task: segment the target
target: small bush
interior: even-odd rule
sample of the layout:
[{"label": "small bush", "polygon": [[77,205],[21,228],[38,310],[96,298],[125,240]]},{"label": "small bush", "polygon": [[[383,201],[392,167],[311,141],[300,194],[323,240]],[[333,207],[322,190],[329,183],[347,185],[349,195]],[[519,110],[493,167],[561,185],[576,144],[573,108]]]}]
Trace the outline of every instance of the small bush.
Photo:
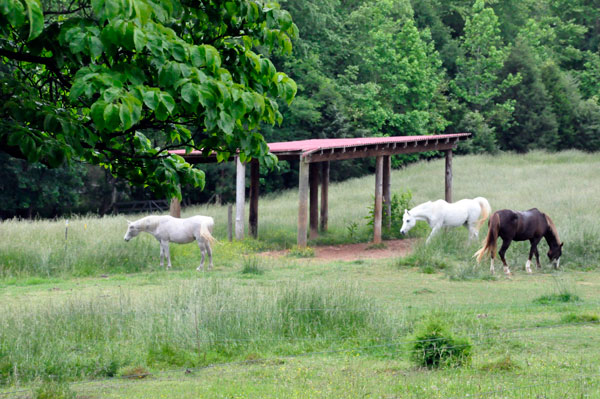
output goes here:
[{"label": "small bush", "polygon": [[[384,204],[382,215],[382,223],[383,229],[382,234],[384,238],[400,238],[400,231],[403,221],[404,209],[411,209],[412,197],[412,192],[408,190],[399,194],[393,194],[390,203],[391,214],[387,215],[387,208]],[[367,222],[367,226],[374,226],[374,197],[369,207],[368,205],[368,214],[365,218]]]},{"label": "small bush", "polygon": [[420,366],[429,368],[448,367],[457,367],[466,364],[470,362],[472,346],[467,339],[458,338],[454,338],[440,322],[433,320],[427,323],[415,336],[413,342],[411,350],[411,358]]},{"label": "small bush", "polygon": [[249,274],[260,275],[264,273],[260,266],[260,261],[258,257],[254,256],[249,256],[244,258],[243,263],[243,267],[241,271],[242,274]]},{"label": "small bush", "polygon": [[35,399],[75,399],[76,395],[70,388],[66,383],[51,381],[44,381],[35,391],[33,397]]}]

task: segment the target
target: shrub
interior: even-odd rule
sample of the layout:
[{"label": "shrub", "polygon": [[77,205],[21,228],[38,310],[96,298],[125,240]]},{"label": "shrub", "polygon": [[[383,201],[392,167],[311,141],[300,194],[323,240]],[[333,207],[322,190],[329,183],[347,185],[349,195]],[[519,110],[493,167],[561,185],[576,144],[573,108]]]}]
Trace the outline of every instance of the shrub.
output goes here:
[{"label": "shrub", "polygon": [[[396,238],[400,237],[400,229],[402,225],[404,210],[411,208],[412,196],[412,192],[408,190],[399,194],[393,194],[390,203],[390,207],[391,211],[389,215],[387,213],[387,208],[383,205],[382,216],[382,223],[383,231],[382,231],[384,238]],[[365,217],[368,226],[374,226],[374,198],[371,204],[368,208],[368,213]],[[387,227],[389,224],[390,228]]]},{"label": "shrub", "polygon": [[411,353],[412,360],[416,362],[419,366],[430,368],[447,367],[456,367],[470,362],[472,344],[466,339],[458,338],[454,338],[440,322],[435,320],[430,320],[415,336],[412,344]]},{"label": "shrub", "polygon": [[243,266],[241,272],[243,274],[252,274],[259,275],[264,273],[264,272],[260,266],[260,262],[261,263],[259,258],[255,256],[248,256],[243,258]]},{"label": "shrub", "polygon": [[44,381],[35,391],[33,397],[35,399],[75,399],[76,395],[70,388],[66,383],[51,381]]}]

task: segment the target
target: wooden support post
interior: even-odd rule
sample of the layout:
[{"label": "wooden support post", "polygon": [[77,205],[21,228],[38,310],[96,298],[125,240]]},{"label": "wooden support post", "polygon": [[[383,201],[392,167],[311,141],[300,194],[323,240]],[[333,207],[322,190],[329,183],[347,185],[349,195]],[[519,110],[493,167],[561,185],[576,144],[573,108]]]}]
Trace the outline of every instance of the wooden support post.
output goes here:
[{"label": "wooden support post", "polygon": [[445,151],[445,199],[448,203],[452,203],[452,149]]},{"label": "wooden support post", "polygon": [[239,157],[236,157],[236,207],[235,230],[235,236],[237,240],[242,240],[244,237],[244,218],[245,196],[245,165],[240,161]]},{"label": "wooden support post", "polygon": [[385,208],[386,220],[386,226],[388,229],[391,228],[391,156],[383,156],[383,200]]},{"label": "wooden support post", "polygon": [[321,162],[321,197],[320,220],[320,228],[323,232],[327,231],[328,227],[328,197],[329,177],[330,165],[329,161]]},{"label": "wooden support post", "polygon": [[307,236],[308,214],[309,174],[309,164],[300,159],[299,166],[299,195],[298,218],[298,222],[297,243],[298,247],[303,248],[307,246]]},{"label": "wooden support post", "polygon": [[251,163],[251,172],[250,195],[249,220],[249,232],[252,237],[257,238],[258,234],[258,210],[259,188],[259,174],[260,166],[258,160],[253,160]]},{"label": "wooden support post", "polygon": [[318,218],[319,214],[318,209],[318,199],[319,177],[319,163],[310,163],[309,168],[309,238],[314,239],[318,237],[318,226],[319,222]]},{"label": "wooden support post", "polygon": [[382,236],[381,238],[382,229],[382,202],[383,184],[382,180],[383,170],[383,156],[377,156],[376,159],[375,189],[374,219],[373,243],[378,244],[382,242]]}]

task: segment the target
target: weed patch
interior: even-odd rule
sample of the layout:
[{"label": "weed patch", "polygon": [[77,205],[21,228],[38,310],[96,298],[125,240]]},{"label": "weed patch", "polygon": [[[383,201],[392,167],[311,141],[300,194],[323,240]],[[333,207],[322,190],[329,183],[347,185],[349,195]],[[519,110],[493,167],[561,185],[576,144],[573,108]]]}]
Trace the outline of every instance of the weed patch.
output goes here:
[{"label": "weed patch", "polygon": [[448,332],[446,327],[439,320],[430,320],[415,334],[411,348],[411,358],[419,366],[428,368],[451,367],[456,367],[461,366],[470,362],[472,346],[467,338],[456,338]]},{"label": "weed patch", "polygon": [[555,293],[541,296],[533,300],[534,303],[542,305],[548,305],[565,303],[582,302],[581,298],[577,295],[569,292],[563,292],[559,293]]},{"label": "weed patch", "polygon": [[512,371],[519,370],[521,367],[513,361],[511,357],[508,354],[503,357],[499,359],[483,365],[480,368],[481,371],[492,372],[496,372],[501,371],[508,372]]},{"label": "weed patch", "polygon": [[562,316],[561,321],[563,323],[581,324],[582,323],[600,323],[600,317],[595,314],[579,314],[572,313]]}]

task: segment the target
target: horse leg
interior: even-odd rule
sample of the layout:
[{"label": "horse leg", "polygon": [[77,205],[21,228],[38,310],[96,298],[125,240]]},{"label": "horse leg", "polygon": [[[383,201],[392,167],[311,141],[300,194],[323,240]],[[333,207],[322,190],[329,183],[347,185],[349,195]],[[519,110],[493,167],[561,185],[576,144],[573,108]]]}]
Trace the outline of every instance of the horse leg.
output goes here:
[{"label": "horse leg", "polygon": [[503,263],[504,267],[504,271],[506,275],[511,275],[511,273],[509,269],[509,267],[506,262],[505,256],[504,256],[506,251],[508,248],[512,240],[506,239],[508,240],[503,240],[503,243],[499,251],[499,255]]},{"label": "horse leg", "polygon": [[199,267],[195,270],[200,271],[200,270],[204,271],[204,264],[206,256],[207,253],[209,258],[209,263],[208,270],[212,269],[213,265],[212,258],[212,254],[210,246],[208,242],[203,238],[199,238],[197,241],[202,254],[201,263]]},{"label": "horse leg", "polygon": [[535,254],[536,258],[537,268],[541,268],[539,260],[539,254],[537,250],[537,246],[540,240],[541,240],[541,236],[540,238],[534,238],[530,239],[530,246],[531,244],[528,260],[526,264],[526,269],[528,273],[532,273],[530,266],[531,264],[531,260],[534,254]]},{"label": "horse leg", "polygon": [[201,252],[201,259],[200,266],[195,270],[200,271],[204,271],[205,252],[205,249],[199,244]]},{"label": "horse leg", "polygon": [[541,266],[539,258],[539,253],[537,247],[537,243],[535,247],[535,252],[534,252],[536,259],[536,265],[538,269],[541,269]]},{"label": "horse leg", "polygon": [[440,225],[436,225],[432,227],[432,230],[429,235],[426,241],[426,244],[428,244],[433,236],[440,230],[441,226]]},{"label": "horse leg", "polygon": [[208,268],[209,270],[213,268],[212,251],[210,244],[208,241],[205,241],[205,251],[208,255],[209,259],[209,264]]},{"label": "horse leg", "polygon": [[[167,265],[166,270],[171,269],[171,262],[170,255],[169,242],[165,240],[166,241],[161,241],[161,248],[163,251],[164,255],[167,259]],[[163,266],[162,260],[161,262],[161,266]]]},{"label": "horse leg", "polygon": [[160,250],[160,267],[162,268],[164,265],[164,251],[162,242],[159,242]]},{"label": "horse leg", "polygon": [[469,237],[468,242],[470,243],[474,238],[477,239],[478,237],[478,231],[475,227],[475,224],[469,224],[468,227],[469,233]]}]

